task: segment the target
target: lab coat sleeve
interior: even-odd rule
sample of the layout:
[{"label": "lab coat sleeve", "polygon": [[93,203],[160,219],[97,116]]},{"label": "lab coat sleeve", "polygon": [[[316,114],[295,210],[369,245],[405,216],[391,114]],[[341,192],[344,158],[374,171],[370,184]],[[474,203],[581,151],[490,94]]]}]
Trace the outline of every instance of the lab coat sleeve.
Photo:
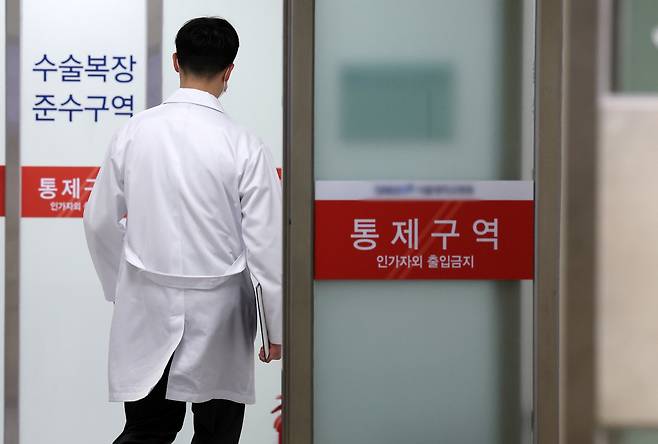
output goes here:
[{"label": "lab coat sleeve", "polygon": [[242,235],[246,250],[247,264],[253,279],[261,285],[270,342],[277,344],[282,343],[282,211],[282,193],[281,184],[267,148],[260,146],[250,157],[240,179],[240,199],[242,215]]},{"label": "lab coat sleeve", "polygon": [[123,252],[123,242],[125,231],[126,202],[124,198],[121,168],[116,156],[117,146],[117,136],[112,142],[107,156],[100,170],[88,201],[85,207],[83,221],[88,248],[95,268],[101,282],[106,300],[113,302],[115,297],[119,267]]}]

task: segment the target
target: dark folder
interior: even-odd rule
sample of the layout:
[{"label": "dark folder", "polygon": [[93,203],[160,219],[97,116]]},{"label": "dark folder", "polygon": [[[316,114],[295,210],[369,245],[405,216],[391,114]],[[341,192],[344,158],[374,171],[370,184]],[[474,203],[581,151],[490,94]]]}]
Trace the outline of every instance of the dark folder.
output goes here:
[{"label": "dark folder", "polygon": [[270,342],[268,332],[267,322],[265,312],[264,302],[263,298],[262,287],[260,283],[257,283],[255,290],[256,300],[258,312],[259,324],[260,327],[262,344],[266,360],[269,359],[270,351]]}]

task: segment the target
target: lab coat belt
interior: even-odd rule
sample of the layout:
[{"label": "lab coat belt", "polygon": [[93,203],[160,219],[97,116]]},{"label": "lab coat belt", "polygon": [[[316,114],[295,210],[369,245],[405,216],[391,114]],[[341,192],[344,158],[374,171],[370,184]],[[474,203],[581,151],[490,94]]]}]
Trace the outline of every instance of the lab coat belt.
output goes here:
[{"label": "lab coat belt", "polygon": [[126,248],[125,255],[126,261],[131,265],[139,270],[139,272],[153,282],[161,286],[182,289],[188,289],[209,290],[219,286],[232,276],[240,274],[246,267],[246,257],[244,253],[240,254],[238,258],[228,268],[223,274],[206,276],[200,275],[180,275],[157,272],[146,269],[138,256]]}]

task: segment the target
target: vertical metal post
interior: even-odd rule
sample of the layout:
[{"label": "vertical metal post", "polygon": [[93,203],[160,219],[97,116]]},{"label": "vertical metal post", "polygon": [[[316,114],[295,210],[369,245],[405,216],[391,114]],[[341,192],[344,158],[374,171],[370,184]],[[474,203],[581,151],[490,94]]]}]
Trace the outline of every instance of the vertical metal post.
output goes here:
[{"label": "vertical metal post", "polygon": [[313,215],[314,193],[313,158],[314,34],[314,0],[286,0],[284,15],[285,40],[284,45],[284,197],[284,222],[285,229],[284,260],[284,342],[287,350],[292,351],[284,354],[284,443],[289,444],[313,444],[313,288]]},{"label": "vertical metal post", "polygon": [[597,124],[598,62],[597,58],[598,36],[598,0],[571,0],[566,2],[564,81],[564,199],[562,273],[562,368],[562,425],[564,444],[593,443],[595,439],[596,405],[595,335],[596,293],[596,246]]},{"label": "vertical metal post", "polygon": [[147,0],[147,58],[146,101],[146,107],[149,108],[159,105],[162,101],[163,90],[162,70],[163,66],[162,45],[163,39],[163,0]]},{"label": "vertical metal post", "polygon": [[562,137],[562,82],[563,0],[537,0],[536,42],[536,71],[535,118],[536,230],[535,327],[535,441],[539,444],[555,444],[559,442],[559,285],[561,187]]},{"label": "vertical metal post", "polygon": [[5,326],[4,337],[5,345],[4,368],[4,444],[19,444],[19,373],[20,355],[19,351],[20,291],[20,126],[20,35],[21,11],[20,0],[6,0],[5,92],[6,96],[5,113],[6,132],[5,137],[6,162],[5,193],[6,210],[5,227]]}]

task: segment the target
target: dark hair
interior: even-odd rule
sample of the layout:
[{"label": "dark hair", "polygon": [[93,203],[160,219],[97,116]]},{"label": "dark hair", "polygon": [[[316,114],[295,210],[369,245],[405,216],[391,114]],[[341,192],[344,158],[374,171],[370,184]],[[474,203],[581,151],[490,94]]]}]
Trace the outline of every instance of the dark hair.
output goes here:
[{"label": "dark hair", "polygon": [[232,64],[237,54],[239,43],[238,34],[231,24],[225,19],[214,17],[198,17],[185,23],[178,32],[175,41],[179,66],[185,71],[200,76],[208,77],[218,74]]}]

